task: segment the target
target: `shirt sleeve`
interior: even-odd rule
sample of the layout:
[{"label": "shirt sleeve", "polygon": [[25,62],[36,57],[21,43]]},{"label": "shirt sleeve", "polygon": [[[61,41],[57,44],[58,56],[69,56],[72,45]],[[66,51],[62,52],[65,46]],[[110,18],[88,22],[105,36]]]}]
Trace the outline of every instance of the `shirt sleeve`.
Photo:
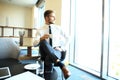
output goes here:
[{"label": "shirt sleeve", "polygon": [[70,42],[70,36],[67,34],[61,29],[61,34],[63,38],[61,39],[65,39],[63,41],[63,45],[61,45],[62,49],[65,49],[65,51]]}]

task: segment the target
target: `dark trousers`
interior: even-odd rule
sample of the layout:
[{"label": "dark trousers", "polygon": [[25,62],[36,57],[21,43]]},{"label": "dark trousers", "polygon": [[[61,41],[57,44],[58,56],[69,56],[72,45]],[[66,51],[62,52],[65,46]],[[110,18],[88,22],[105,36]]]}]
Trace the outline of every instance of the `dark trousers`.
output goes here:
[{"label": "dark trousers", "polygon": [[40,47],[39,45],[40,50],[41,58],[44,62],[44,71],[49,73],[50,72],[54,71],[53,70],[53,68],[54,62],[55,64],[57,59],[61,59],[61,52],[57,50],[56,50],[50,46],[50,44],[45,40],[44,40],[40,42]]}]

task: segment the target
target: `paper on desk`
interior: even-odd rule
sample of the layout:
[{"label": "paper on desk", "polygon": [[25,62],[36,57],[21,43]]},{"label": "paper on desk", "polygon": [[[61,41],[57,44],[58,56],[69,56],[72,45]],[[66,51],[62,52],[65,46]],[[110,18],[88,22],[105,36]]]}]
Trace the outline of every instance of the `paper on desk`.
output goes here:
[{"label": "paper on desk", "polygon": [[4,80],[45,80],[45,79],[41,77],[36,75],[33,73],[29,71],[26,71],[26,72],[16,75],[6,79]]}]

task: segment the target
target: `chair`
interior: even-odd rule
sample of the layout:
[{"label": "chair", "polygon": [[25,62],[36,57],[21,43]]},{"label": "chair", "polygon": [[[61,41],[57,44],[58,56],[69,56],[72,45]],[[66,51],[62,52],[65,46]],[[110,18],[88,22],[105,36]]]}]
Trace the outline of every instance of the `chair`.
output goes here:
[{"label": "chair", "polygon": [[0,67],[10,65],[19,63],[18,57],[19,57],[20,50],[19,47],[12,38],[0,38],[0,46],[1,44],[0,49]]}]

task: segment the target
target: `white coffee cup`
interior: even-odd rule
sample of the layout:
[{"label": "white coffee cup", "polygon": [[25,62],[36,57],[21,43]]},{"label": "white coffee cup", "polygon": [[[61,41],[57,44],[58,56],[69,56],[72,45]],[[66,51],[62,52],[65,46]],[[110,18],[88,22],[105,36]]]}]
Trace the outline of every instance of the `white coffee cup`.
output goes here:
[{"label": "white coffee cup", "polygon": [[51,34],[49,34],[49,37],[52,38],[54,36]]}]

